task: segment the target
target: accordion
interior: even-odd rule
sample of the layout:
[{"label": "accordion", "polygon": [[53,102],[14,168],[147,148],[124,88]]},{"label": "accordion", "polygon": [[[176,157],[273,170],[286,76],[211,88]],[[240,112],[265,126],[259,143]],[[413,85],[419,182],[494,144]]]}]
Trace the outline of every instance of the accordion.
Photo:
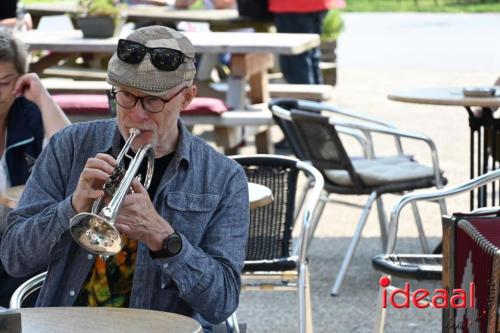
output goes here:
[{"label": "accordion", "polygon": [[500,278],[500,219],[497,215],[498,211],[494,214],[488,213],[456,214],[451,217],[443,217],[443,287],[450,295],[456,291],[468,291],[470,302],[463,302],[456,304],[451,304],[443,310],[443,332],[499,332],[497,321],[498,293]]}]

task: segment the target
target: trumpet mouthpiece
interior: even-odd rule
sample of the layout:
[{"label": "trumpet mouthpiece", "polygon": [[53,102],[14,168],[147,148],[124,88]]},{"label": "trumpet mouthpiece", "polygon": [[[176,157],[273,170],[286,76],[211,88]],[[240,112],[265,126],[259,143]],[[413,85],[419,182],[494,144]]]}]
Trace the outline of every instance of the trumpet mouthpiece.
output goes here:
[{"label": "trumpet mouthpiece", "polygon": [[129,130],[130,135],[136,135],[140,134],[140,130],[136,128],[130,128],[130,132]]}]

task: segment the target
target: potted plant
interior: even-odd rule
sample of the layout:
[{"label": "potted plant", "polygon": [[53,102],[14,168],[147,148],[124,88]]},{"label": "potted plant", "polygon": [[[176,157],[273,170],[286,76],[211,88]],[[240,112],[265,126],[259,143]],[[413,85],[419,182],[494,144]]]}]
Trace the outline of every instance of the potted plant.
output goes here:
[{"label": "potted plant", "polygon": [[78,12],[76,20],[78,26],[82,31],[85,38],[107,38],[113,36],[120,16],[120,11],[121,7],[117,4],[115,0],[79,0],[78,5]]},{"label": "potted plant", "polygon": [[344,27],[344,22],[338,9],[330,9],[324,19],[322,24],[321,43],[320,49],[321,48],[322,71],[324,82],[333,86],[335,85],[337,80],[336,61],[336,54],[337,40]]}]

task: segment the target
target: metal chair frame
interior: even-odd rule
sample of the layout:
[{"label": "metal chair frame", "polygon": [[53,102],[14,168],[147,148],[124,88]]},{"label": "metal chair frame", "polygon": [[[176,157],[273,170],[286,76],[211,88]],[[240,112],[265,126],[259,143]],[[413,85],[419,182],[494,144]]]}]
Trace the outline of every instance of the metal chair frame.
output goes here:
[{"label": "metal chair frame", "polygon": [[[400,213],[405,206],[409,204],[413,204],[419,201],[434,201],[446,199],[475,189],[484,186],[489,183],[500,180],[500,169],[489,172],[473,179],[455,186],[432,191],[424,191],[417,193],[410,193],[401,197],[394,206],[391,213],[391,217],[389,225],[389,230],[387,247],[385,253],[386,255],[393,254],[396,246],[397,238],[397,233],[399,222]],[[381,302],[383,289],[379,288],[378,300],[375,326],[374,328],[374,332],[380,333],[384,331],[384,327],[386,314],[386,309],[383,308]],[[382,275],[390,278],[390,274],[383,273]],[[485,208],[481,211],[488,211],[492,208]],[[392,289],[392,286],[387,287]]]},{"label": "metal chair frame", "polygon": [[44,282],[47,272],[44,272],[34,276],[23,283],[15,290],[11,297],[9,307],[12,309],[17,309],[22,308],[23,303],[29,296],[38,291],[42,286]]},{"label": "metal chair frame", "polygon": [[[242,155],[231,157],[244,166],[258,165],[267,161],[274,161],[296,169],[311,180],[311,188],[305,188],[308,192],[306,197],[299,197],[297,201],[304,201],[303,214],[295,220],[297,214],[293,212],[293,228],[299,228],[299,235],[289,253],[288,260],[293,260],[296,264],[296,268],[292,270],[276,271],[247,271],[242,273],[242,290],[285,291],[298,290],[298,325],[300,333],[312,333],[312,315],[308,261],[307,256],[309,245],[311,224],[323,189],[324,183],[323,177],[319,171],[309,164],[292,158],[275,155]],[[233,332],[239,332],[235,313],[227,320]],[[258,210],[251,211],[251,215],[256,214],[254,218],[258,218]],[[245,265],[252,265],[251,261],[246,260]]]},{"label": "metal chair frame", "polygon": [[[414,132],[398,130],[391,124],[360,113],[356,113],[336,107],[326,103],[320,103],[302,100],[276,100],[270,103],[270,108],[275,119],[280,118],[282,122],[288,122],[288,136],[295,136],[297,141],[301,144],[300,150],[305,153],[306,149],[298,134],[293,132],[294,126],[292,113],[294,109],[304,110],[313,114],[329,116],[327,122],[332,125],[332,129],[343,134],[354,135],[363,148],[365,157],[371,159],[376,158],[372,137],[373,133],[393,136],[398,155],[404,155],[401,138],[423,141],[429,146],[434,173],[434,184],[437,188],[441,188],[445,181],[441,175],[436,147],[432,140],[428,137]],[[376,202],[377,206],[383,249],[387,243],[387,220],[381,195],[385,193],[395,193],[378,187],[368,187],[363,184],[350,163],[349,159],[346,163],[353,183],[353,187],[338,186],[325,178],[325,191],[321,198],[321,202],[311,230],[312,238],[322,212],[330,194],[334,193],[343,194],[369,194],[368,199],[362,207],[362,212],[338,274],[331,291],[332,296],[338,294],[359,241],[373,202]],[[412,204],[413,211],[421,244],[424,252],[431,252],[427,241],[416,204]],[[446,206],[444,201],[438,201],[442,214],[446,213]],[[333,116],[350,119],[347,121]],[[318,169],[322,170],[321,166],[315,165]],[[302,158],[306,158],[303,153]]]}]

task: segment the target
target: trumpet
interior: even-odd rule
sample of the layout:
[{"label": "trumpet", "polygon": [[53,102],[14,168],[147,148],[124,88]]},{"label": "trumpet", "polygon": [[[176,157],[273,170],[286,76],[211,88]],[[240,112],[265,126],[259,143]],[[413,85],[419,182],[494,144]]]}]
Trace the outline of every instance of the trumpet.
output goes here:
[{"label": "trumpet", "polygon": [[154,150],[152,144],[146,144],[140,147],[135,156],[131,161],[127,170],[123,166],[123,160],[129,150],[133,140],[141,133],[139,129],[131,128],[129,137],[117,158],[117,166],[112,174],[103,186],[103,191],[111,197],[110,201],[105,207],[103,204],[103,197],[98,198],[94,202],[90,213],[86,212],[80,213],[71,218],[69,227],[72,237],[80,246],[93,253],[104,257],[108,257],[119,253],[125,245],[125,239],[115,227],[115,223],[118,212],[125,197],[128,193],[132,182],[144,158],[147,156],[148,160],[147,169],[143,185],[147,191],[151,181],[154,168]]}]

